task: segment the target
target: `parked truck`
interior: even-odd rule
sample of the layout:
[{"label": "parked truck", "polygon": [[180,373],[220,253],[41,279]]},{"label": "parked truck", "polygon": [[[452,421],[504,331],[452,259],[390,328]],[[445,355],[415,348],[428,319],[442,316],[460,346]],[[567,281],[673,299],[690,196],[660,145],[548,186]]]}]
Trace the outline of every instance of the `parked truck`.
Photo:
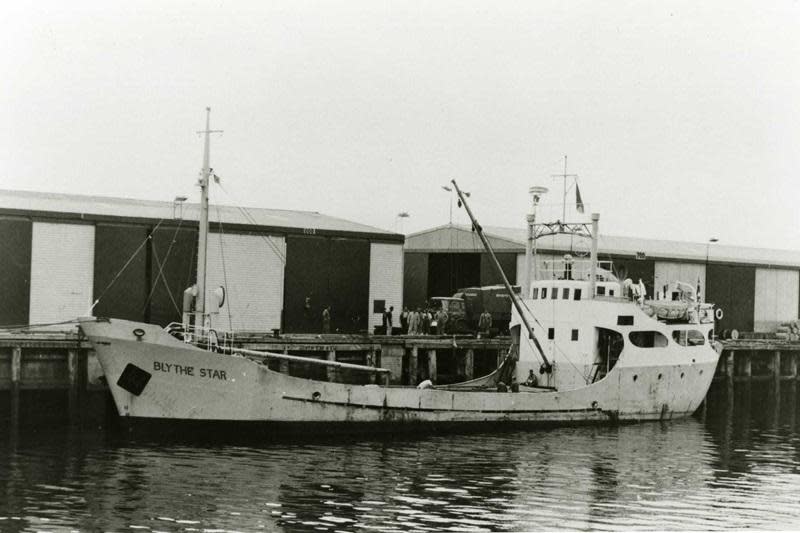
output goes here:
[{"label": "parked truck", "polygon": [[[443,308],[449,317],[445,329],[446,334],[461,334],[477,332],[479,319],[484,310],[488,311],[492,318],[491,334],[507,334],[511,317],[512,302],[504,287],[500,285],[482,287],[471,287],[459,289],[452,297],[434,297],[429,300],[429,307],[434,313]],[[518,286],[512,286],[515,293],[519,294],[522,289]]]}]

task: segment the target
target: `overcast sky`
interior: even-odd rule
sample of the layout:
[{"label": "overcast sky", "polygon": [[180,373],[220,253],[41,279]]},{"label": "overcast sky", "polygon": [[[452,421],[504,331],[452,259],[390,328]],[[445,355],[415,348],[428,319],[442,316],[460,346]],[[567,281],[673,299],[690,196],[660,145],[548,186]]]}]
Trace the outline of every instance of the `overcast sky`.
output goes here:
[{"label": "overcast sky", "polygon": [[[204,126],[206,105],[212,107],[212,127],[225,130],[212,140],[212,164],[227,192],[212,190],[212,201],[258,207],[317,211],[406,234],[448,223],[450,198],[441,187],[454,177],[472,195],[474,211],[485,226],[523,226],[531,184],[552,188],[544,200],[559,219],[563,183],[550,175],[563,172],[565,153],[589,211],[601,212],[601,231],[606,234],[703,242],[715,236],[724,244],[800,249],[800,5],[797,1],[733,2],[596,1],[458,2],[183,2],[162,0],[157,2],[16,2],[3,8],[1,136],[2,188],[171,200],[178,194],[198,198],[194,185],[202,160],[202,141],[195,132]],[[568,218],[574,219],[574,191],[570,191]],[[454,222],[464,223],[465,215],[454,207]],[[400,225],[397,213],[411,214]]]}]

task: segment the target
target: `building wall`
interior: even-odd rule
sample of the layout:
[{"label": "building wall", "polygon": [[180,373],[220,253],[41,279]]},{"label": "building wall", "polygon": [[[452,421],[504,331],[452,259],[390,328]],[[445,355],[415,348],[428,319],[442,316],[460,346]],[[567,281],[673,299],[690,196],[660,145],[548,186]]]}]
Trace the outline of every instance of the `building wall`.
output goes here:
[{"label": "building wall", "polygon": [[700,285],[700,294],[704,296],[706,293],[706,265],[695,263],[685,263],[666,261],[655,261],[655,290],[663,290],[663,286],[671,282],[680,281],[691,285],[696,288]]},{"label": "building wall", "polygon": [[[405,299],[404,288],[404,277],[408,274],[404,270],[403,245],[372,243],[370,247],[369,286],[369,293],[368,314],[369,318],[368,327],[370,332],[374,330],[374,327],[382,325],[382,314],[373,312],[375,300],[384,300],[387,308],[394,305],[395,311],[392,322],[399,325],[399,315],[404,305],[422,305],[422,303],[412,303]],[[416,256],[423,256],[427,258],[427,254],[412,254]],[[427,268],[424,275],[423,279],[427,279]]]},{"label": "building wall", "polygon": [[94,275],[93,290],[94,298],[99,300],[93,310],[93,316],[138,321],[144,321],[147,309],[146,300],[148,293],[148,239],[149,227],[124,224],[99,224],[95,225],[94,254]]},{"label": "building wall", "polygon": [[2,217],[0,221],[0,284],[0,325],[20,325],[29,324],[32,224],[30,220],[21,218],[10,218]]},{"label": "building wall", "polygon": [[69,320],[88,315],[93,296],[95,232],[95,225],[81,224],[66,224],[34,222],[32,229],[30,297],[30,324],[50,323]]},{"label": "building wall", "polygon": [[773,332],[780,322],[798,319],[798,283],[800,279],[796,270],[763,269],[759,267],[755,273],[754,316],[754,331],[761,332]]},{"label": "building wall", "polygon": [[[226,300],[212,321],[214,327],[224,330],[248,330],[267,331],[281,327],[281,316],[283,305],[284,277],[284,264],[286,252],[285,238],[258,234],[236,234],[211,232],[208,241],[207,287],[210,292],[221,286],[226,287]],[[212,299],[207,306],[210,311]]]},{"label": "building wall", "polygon": [[[546,269],[552,269],[552,267],[548,266],[552,261],[563,259],[563,255],[559,255],[539,253],[535,257],[537,271],[539,279],[544,279]],[[516,284],[521,285],[524,281],[523,277],[525,270],[525,253],[516,254]],[[532,276],[530,280],[534,280]]]}]

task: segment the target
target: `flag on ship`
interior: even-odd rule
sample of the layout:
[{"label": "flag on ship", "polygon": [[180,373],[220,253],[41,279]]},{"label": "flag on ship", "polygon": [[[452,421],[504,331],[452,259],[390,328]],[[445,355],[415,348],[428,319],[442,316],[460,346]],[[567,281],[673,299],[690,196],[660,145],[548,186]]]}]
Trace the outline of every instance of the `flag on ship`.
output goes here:
[{"label": "flag on ship", "polygon": [[576,183],[576,208],[577,212],[582,213],[584,213],[584,204],[582,200],[579,188],[577,182]]}]

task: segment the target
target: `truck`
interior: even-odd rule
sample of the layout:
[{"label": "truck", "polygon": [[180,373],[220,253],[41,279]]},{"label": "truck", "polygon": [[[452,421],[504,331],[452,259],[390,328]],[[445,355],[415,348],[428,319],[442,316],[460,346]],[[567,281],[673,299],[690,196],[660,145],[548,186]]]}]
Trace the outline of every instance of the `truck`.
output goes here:
[{"label": "truck", "polygon": [[[464,334],[477,332],[480,315],[486,310],[490,313],[492,320],[491,334],[508,334],[509,324],[511,317],[512,301],[503,284],[481,287],[470,287],[458,289],[451,297],[434,297],[429,300],[429,307],[434,314],[440,309],[444,309],[448,315],[448,320],[445,330],[446,334]],[[515,293],[520,294],[521,286],[511,286]]]}]

